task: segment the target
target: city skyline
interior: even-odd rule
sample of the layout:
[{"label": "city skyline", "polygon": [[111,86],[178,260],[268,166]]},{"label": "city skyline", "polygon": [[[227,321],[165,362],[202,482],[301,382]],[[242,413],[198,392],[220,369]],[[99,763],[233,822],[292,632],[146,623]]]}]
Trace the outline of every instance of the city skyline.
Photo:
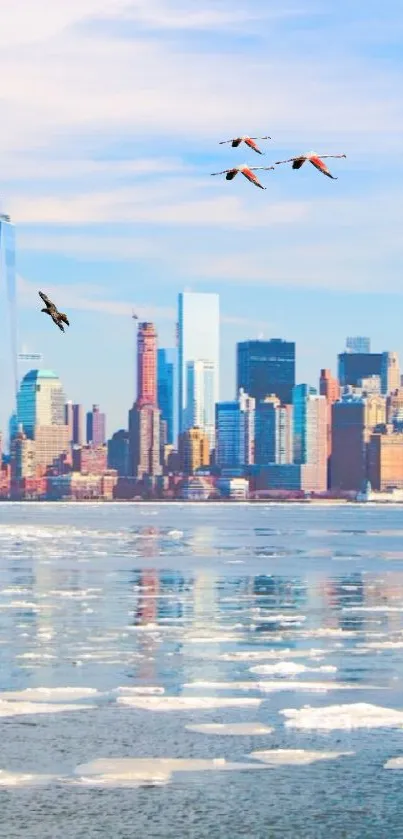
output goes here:
[{"label": "city skyline", "polygon": [[[333,369],[345,335],[371,335],[373,349],[384,350],[386,341],[403,357],[403,340],[400,329],[402,244],[400,235],[401,51],[394,47],[403,12],[398,0],[389,0],[381,9],[362,0],[330,6],[325,1],[286,8],[277,0],[268,8],[258,0],[223,0],[218,10],[211,0],[204,0],[196,12],[191,0],[183,0],[173,7],[165,0],[128,4],[106,0],[100,16],[97,0],[55,4],[50,18],[43,0],[31,8],[17,0],[7,11],[7,28],[0,63],[7,113],[0,141],[2,160],[1,200],[16,226],[20,340],[30,352],[43,352],[44,366],[57,370],[67,391],[78,403],[85,400],[88,376],[92,383],[91,401],[103,403],[114,426],[122,425],[127,410],[123,394],[132,378],[130,351],[132,347],[131,311],[157,324],[161,346],[173,346],[177,289],[219,292],[223,314],[220,399],[231,399],[235,361],[230,348],[238,341],[263,335],[296,341],[298,351],[297,381],[316,381],[317,366]],[[254,189],[242,178],[229,185],[209,174],[216,169],[258,159],[246,146],[235,149],[217,143],[237,133],[273,136],[264,146],[266,164],[313,148],[322,153],[346,152],[347,156],[335,182],[320,176],[310,165],[295,173],[289,166],[267,174],[267,192]],[[64,337],[38,316],[37,289],[44,289],[70,316],[72,327]],[[5,307],[0,306],[0,335],[4,334]],[[7,358],[2,346],[0,364]]]}]

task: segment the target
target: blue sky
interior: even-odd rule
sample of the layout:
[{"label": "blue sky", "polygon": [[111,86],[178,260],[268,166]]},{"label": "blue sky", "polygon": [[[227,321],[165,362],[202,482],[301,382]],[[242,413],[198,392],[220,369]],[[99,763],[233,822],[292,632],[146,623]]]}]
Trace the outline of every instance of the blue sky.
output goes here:
[{"label": "blue sky", "polygon": [[[43,353],[45,366],[53,368],[63,381],[67,397],[87,405],[98,401],[108,414],[108,433],[125,424],[134,395],[134,336],[131,309],[157,324],[161,346],[173,345],[177,292],[184,289],[219,291],[222,316],[221,397],[234,394],[235,341],[259,335],[297,340],[297,380],[316,384],[320,366],[335,366],[347,334],[370,334],[374,351],[397,350],[403,359],[402,304],[402,214],[403,126],[402,65],[403,7],[399,0],[323,2],[240,0],[72,0],[48,4],[47,0],[0,0],[0,93],[2,109],[0,192],[3,206],[17,223],[20,347]],[[268,190],[259,191],[240,176],[230,183],[209,174],[242,161],[262,165],[312,149],[322,153],[346,153],[348,159],[329,161],[338,181],[331,181],[306,164],[298,173],[286,165],[261,175]],[[39,312],[37,289],[45,290],[71,318],[71,329],[63,336]],[[265,157],[217,143],[239,133],[270,134]],[[4,428],[11,398],[4,380],[0,400],[0,424]],[[9,348],[1,328],[0,365],[3,371]],[[0,328],[5,322],[5,294],[1,290]]]}]

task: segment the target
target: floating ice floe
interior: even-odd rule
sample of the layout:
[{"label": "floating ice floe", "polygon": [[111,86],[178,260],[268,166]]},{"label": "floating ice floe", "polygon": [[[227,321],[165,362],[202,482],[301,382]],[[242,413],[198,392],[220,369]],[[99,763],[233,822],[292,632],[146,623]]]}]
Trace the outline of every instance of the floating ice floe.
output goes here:
[{"label": "floating ice floe", "polygon": [[67,687],[57,687],[53,688],[39,687],[37,688],[29,688],[19,691],[0,693],[0,702],[12,700],[42,703],[50,700],[55,701],[62,701],[78,699],[82,699],[88,696],[93,697],[99,693],[95,688]]},{"label": "floating ice floe", "polygon": [[237,651],[232,653],[223,653],[217,656],[217,660],[228,661],[250,661],[273,660],[282,659],[290,657],[295,658],[308,658],[321,659],[327,654],[327,650],[320,649],[296,650],[289,648],[279,648],[269,650],[265,649]]},{"label": "floating ice floe", "polygon": [[383,769],[403,769],[403,757],[396,757],[398,758],[393,758],[388,760],[384,765]]},{"label": "floating ice floe", "polygon": [[226,736],[261,736],[271,734],[275,729],[255,722],[245,722],[243,723],[217,723],[195,724],[189,724],[184,727],[188,730],[199,733]]},{"label": "floating ice floe", "polygon": [[298,709],[285,709],[280,712],[286,718],[285,727],[306,730],[317,730],[322,731],[381,728],[392,727],[403,728],[403,711],[387,708],[365,703],[355,703],[351,704],[335,705],[317,708],[308,706]]},{"label": "floating ice floe", "polygon": [[116,703],[138,709],[157,711],[203,710],[208,710],[227,707],[257,706],[261,704],[262,699],[231,697],[226,698],[208,697],[160,696],[162,697],[152,696],[143,697],[139,696],[119,696]]},{"label": "floating ice floe", "polygon": [[225,691],[234,690],[259,691],[264,693],[287,690],[305,692],[314,691],[323,692],[339,690],[366,690],[370,689],[377,690],[383,689],[378,686],[373,686],[365,684],[347,683],[332,681],[311,681],[276,679],[277,680],[256,681],[252,680],[248,681],[218,682],[198,681],[183,684],[184,689],[202,689],[221,690]]},{"label": "floating ice floe", "polygon": [[261,675],[268,675],[289,676],[298,675],[305,672],[313,672],[332,673],[337,672],[337,667],[329,665],[324,665],[317,667],[310,667],[292,662],[287,662],[283,661],[275,664],[256,665],[250,668],[250,672],[251,672]]},{"label": "floating ice floe", "polygon": [[165,692],[165,688],[158,686],[125,686],[121,687],[118,687],[115,692],[121,693],[125,693],[135,695],[163,695]]},{"label": "floating ice floe", "polygon": [[74,774],[79,777],[78,783],[99,786],[127,786],[132,787],[149,785],[154,786],[166,785],[171,779],[172,775],[178,772],[185,773],[208,771],[239,771],[263,769],[270,768],[266,765],[255,763],[246,763],[227,762],[225,758],[203,759],[144,758],[123,758],[121,759],[101,759],[77,767]]},{"label": "floating ice floe", "polygon": [[31,715],[44,714],[61,713],[73,711],[86,710],[94,709],[96,706],[89,705],[69,704],[54,704],[43,702],[6,701],[0,700],[0,718],[5,717],[11,717],[23,715]]},{"label": "floating ice floe", "polygon": [[295,766],[308,765],[320,761],[336,759],[346,756],[353,756],[355,753],[351,751],[343,752],[321,751],[312,751],[300,749],[275,749],[271,750],[253,751],[249,756],[272,766],[287,765],[297,765]]},{"label": "floating ice floe", "polygon": [[56,776],[25,773],[9,772],[5,770],[0,770],[0,787],[13,787],[32,786],[50,783],[54,778]]}]

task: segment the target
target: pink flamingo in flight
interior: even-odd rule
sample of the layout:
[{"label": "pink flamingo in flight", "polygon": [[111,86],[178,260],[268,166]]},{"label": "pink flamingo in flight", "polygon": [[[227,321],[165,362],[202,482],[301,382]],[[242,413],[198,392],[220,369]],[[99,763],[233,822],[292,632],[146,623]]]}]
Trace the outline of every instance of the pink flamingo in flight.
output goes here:
[{"label": "pink flamingo in flight", "polygon": [[274,169],[274,166],[264,167],[251,167],[246,164],[242,164],[235,167],[230,168],[217,173],[210,173],[214,176],[217,175],[225,174],[228,181],[234,179],[238,172],[242,173],[248,180],[256,186],[262,189],[267,189],[260,182],[254,172],[256,169],[263,170],[269,170]]},{"label": "pink flamingo in flight", "polygon": [[263,140],[267,139],[271,139],[271,137],[267,136],[256,138],[252,138],[247,135],[244,135],[239,137],[224,141],[220,141],[219,145],[220,144],[231,144],[233,148],[237,147],[243,142],[250,148],[260,154],[264,153],[259,149],[257,145],[254,141],[258,139],[262,139]]},{"label": "pink flamingo in flight", "polygon": [[338,179],[331,174],[327,166],[323,162],[323,158],[346,158],[346,154],[328,155],[319,155],[315,152],[308,152],[310,153],[282,161],[277,161],[275,165],[292,162],[292,169],[300,169],[305,161],[309,161],[314,166],[325,175],[333,179]]}]

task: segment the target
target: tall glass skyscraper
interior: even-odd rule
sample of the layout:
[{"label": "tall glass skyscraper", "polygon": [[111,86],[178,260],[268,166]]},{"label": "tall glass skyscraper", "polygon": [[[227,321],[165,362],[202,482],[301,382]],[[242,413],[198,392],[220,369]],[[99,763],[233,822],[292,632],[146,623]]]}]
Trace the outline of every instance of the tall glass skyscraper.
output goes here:
[{"label": "tall glass skyscraper", "polygon": [[186,377],[186,389],[187,393],[186,406],[186,428],[199,428],[205,433],[209,440],[210,450],[214,448],[215,444],[215,367],[213,362],[199,359],[187,362]]},{"label": "tall glass skyscraper", "polygon": [[158,406],[161,412],[161,420],[166,422],[167,437],[165,441],[169,444],[173,444],[174,436],[174,360],[175,350],[169,350],[160,348],[157,354],[157,396]]},{"label": "tall glass skyscraper", "polygon": [[213,398],[212,402],[213,408],[219,397],[219,295],[210,293],[202,293],[184,292],[179,294],[178,301],[178,415],[179,433],[183,432],[187,427],[188,408],[187,403],[187,372],[189,363],[201,360],[211,362],[214,368]]},{"label": "tall glass skyscraper", "polygon": [[237,392],[241,388],[258,401],[262,400],[273,393],[284,403],[289,405],[292,401],[292,390],[295,384],[295,343],[279,339],[265,340],[251,340],[237,343]]},{"label": "tall glass skyscraper", "polygon": [[9,216],[4,214],[0,213],[0,283],[1,287],[6,289],[8,301],[9,329],[11,352],[11,360],[13,396],[13,402],[15,408],[18,388],[17,333],[16,296],[16,277],[15,254],[15,230],[13,225]]}]

